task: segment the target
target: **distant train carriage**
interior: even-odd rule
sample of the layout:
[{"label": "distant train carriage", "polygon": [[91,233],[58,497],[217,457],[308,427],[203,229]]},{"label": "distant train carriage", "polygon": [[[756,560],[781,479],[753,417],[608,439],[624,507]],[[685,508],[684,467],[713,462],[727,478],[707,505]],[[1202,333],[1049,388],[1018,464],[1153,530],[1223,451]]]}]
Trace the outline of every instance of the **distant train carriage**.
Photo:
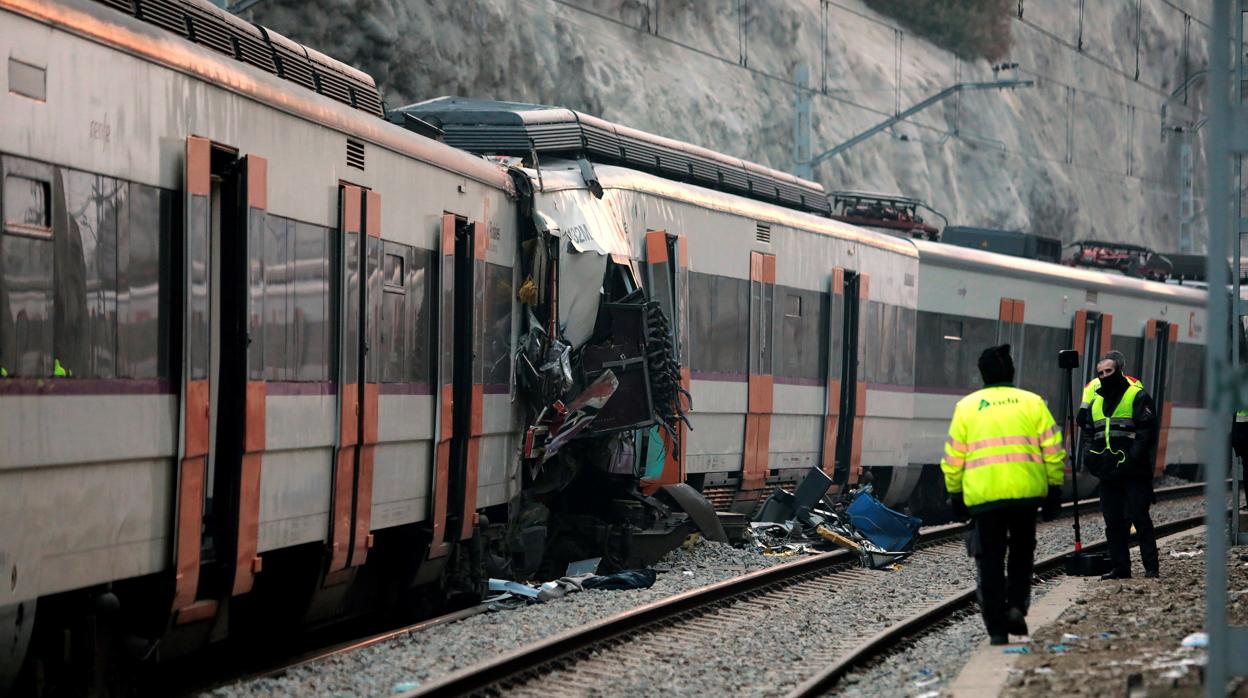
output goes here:
[{"label": "distant train carriage", "polygon": [[[980,385],[976,361],[984,346],[1011,342],[1019,386],[1043,395],[1056,415],[1062,413],[1062,373],[1055,367],[1058,350],[1075,347],[1082,357],[1078,389],[1093,378],[1096,359],[1112,347],[1127,356],[1127,374],[1139,377],[1158,405],[1164,434],[1159,443],[1155,473],[1160,477],[1166,464],[1195,464],[1197,432],[1203,428],[1203,367],[1206,318],[1204,292],[1172,284],[1164,284],[917,240],[921,266],[914,425],[916,463],[939,464],[948,418],[957,399]],[[1096,480],[1081,480],[1081,492],[1089,493]],[[940,479],[934,469],[926,475],[929,482]],[[941,496],[933,485],[926,494]]]}]

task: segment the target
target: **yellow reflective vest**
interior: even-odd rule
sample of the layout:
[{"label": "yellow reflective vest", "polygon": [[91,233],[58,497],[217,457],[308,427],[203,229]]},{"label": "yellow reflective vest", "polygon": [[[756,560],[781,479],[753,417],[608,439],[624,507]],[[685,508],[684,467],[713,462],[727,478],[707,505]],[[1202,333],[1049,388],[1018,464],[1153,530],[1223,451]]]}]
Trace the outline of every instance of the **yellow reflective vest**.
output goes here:
[{"label": "yellow reflective vest", "polygon": [[1136,434],[1134,418],[1134,401],[1143,388],[1138,383],[1129,384],[1110,416],[1104,413],[1104,397],[1097,393],[1092,401],[1090,409],[1092,424],[1089,435],[1087,464],[1090,473],[1102,478],[1114,476],[1129,466],[1127,462]]},{"label": "yellow reflective vest", "polygon": [[1049,486],[1060,486],[1063,482],[1065,455],[1061,432],[1042,398],[1037,394],[1008,385],[986,387],[963,398],[955,408],[941,465],[948,493],[962,493],[964,502],[972,511],[987,504],[1012,500],[1040,499],[1046,496]]},{"label": "yellow reflective vest", "polygon": [[[1094,377],[1083,390],[1080,408],[1090,408],[1092,402],[1097,395],[1100,385],[1100,381],[1099,377]],[[1143,387],[1141,380],[1135,377],[1124,375],[1130,386]]]}]

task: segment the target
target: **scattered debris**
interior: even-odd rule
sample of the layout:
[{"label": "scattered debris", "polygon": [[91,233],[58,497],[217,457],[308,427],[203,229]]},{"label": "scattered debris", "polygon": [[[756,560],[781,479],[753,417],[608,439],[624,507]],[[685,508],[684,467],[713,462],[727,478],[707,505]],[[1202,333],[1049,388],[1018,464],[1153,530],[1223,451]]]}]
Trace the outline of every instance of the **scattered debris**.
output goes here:
[{"label": "scattered debris", "polygon": [[1208,645],[1208,635],[1204,632],[1197,632],[1189,635],[1181,641],[1181,646],[1188,648],[1206,648]]},{"label": "scattered debris", "polygon": [[570,577],[574,577],[587,574],[596,574],[599,565],[602,559],[601,557],[596,557],[570,563],[567,567],[566,575]]},{"label": "scattered debris", "polygon": [[[596,575],[591,572],[569,575],[553,581],[546,582],[538,586],[509,580],[489,579],[488,590],[497,594],[484,600],[491,610],[505,610],[531,603],[542,603],[561,598],[571,593],[589,590],[629,590],[650,588],[657,578],[657,571],[648,568],[625,570],[607,575]],[[568,569],[596,569],[599,559],[590,559],[571,564]]]},{"label": "scattered debris", "polygon": [[1014,647],[1008,647],[1003,650],[1003,654],[1029,654],[1032,652],[1028,646],[1016,646]]},{"label": "scattered debris", "polygon": [[790,556],[825,549],[830,545],[854,551],[864,566],[875,569],[890,568],[910,554],[922,520],[890,510],[871,495],[872,487],[867,485],[833,499],[824,496],[833,480],[819,468],[813,466],[793,493],[777,487],[747,530],[747,538],[768,556]]}]

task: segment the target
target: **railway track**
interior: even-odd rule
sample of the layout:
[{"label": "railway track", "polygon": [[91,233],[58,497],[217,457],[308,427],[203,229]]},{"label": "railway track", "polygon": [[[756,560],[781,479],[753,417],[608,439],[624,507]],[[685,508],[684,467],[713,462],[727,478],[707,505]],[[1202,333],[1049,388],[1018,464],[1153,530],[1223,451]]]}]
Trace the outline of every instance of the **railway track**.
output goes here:
[{"label": "railway track", "polygon": [[[816,555],[663,599],[548,638],[444,677],[403,695],[407,698],[470,695],[583,695],[594,692],[609,694],[621,671],[644,672],[674,648],[707,643],[709,639],[752,633],[776,614],[800,609],[804,603],[839,589],[871,589],[881,573],[859,568],[855,556],[844,550]],[[790,670],[810,678],[795,695],[817,695],[849,672],[907,637],[911,637],[968,608],[974,598],[973,586],[930,604],[917,600],[907,613],[849,627],[847,631],[790,660]],[[966,559],[961,536],[969,527],[957,523],[924,531],[914,557],[940,563],[942,558]],[[1157,490],[1158,500],[1190,497],[1203,493],[1203,484]],[[1184,519],[1158,525],[1159,533],[1170,533],[1198,523],[1197,519]],[[1054,574],[1064,553],[1048,557],[1038,563],[1037,572]],[[1098,500],[1083,500],[1078,504],[1081,512],[1096,508]]]},{"label": "railway track", "polygon": [[[974,586],[969,586],[953,596],[937,604],[921,609],[912,615],[868,637],[862,638],[844,651],[830,664],[788,693],[786,698],[811,698],[824,695],[834,689],[839,680],[851,672],[864,667],[883,656],[903,648],[906,643],[937,628],[947,620],[971,610],[975,602],[976,590]],[[1204,515],[1179,519],[1155,525],[1156,534],[1159,538],[1204,525]],[[1063,552],[1037,560],[1033,573],[1041,579],[1051,578],[1061,573],[1067,553]],[[1099,552],[1108,545],[1102,540],[1084,546],[1085,552]]]}]

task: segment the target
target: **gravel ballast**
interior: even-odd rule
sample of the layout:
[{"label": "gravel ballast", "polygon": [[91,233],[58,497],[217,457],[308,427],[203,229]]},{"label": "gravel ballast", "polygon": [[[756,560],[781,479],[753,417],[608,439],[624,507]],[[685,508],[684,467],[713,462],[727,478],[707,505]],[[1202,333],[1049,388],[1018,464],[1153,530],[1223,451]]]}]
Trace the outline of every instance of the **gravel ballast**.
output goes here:
[{"label": "gravel ballast", "polygon": [[[1161,546],[1162,578],[1144,579],[1138,559],[1134,562],[1133,579],[1097,583],[1051,624],[1036,631],[1029,644],[1030,653],[1021,657],[1002,695],[1017,698],[1038,698],[1056,695],[1126,695],[1129,679],[1134,676],[1145,696],[1201,696],[1200,668],[1207,661],[1204,648],[1182,646],[1185,639],[1204,630],[1205,596],[1204,592],[1205,554],[1203,534],[1179,537]],[[1248,624],[1248,547],[1232,548],[1227,555],[1228,583],[1227,617],[1232,624]],[[1229,695],[1248,696],[1248,684],[1242,683]],[[1060,643],[1066,651],[1052,651]]]},{"label": "gravel ballast", "polygon": [[[814,671],[813,659],[826,654],[833,640],[850,634],[847,629],[876,631],[914,610],[913,601],[935,602],[974,583],[973,563],[963,552],[946,547],[921,551],[895,571],[856,570],[856,581],[826,584],[826,592],[799,602],[782,601],[772,607],[745,632],[705,638],[706,647],[692,641],[675,646],[667,659],[642,671],[622,670],[610,691],[612,695],[701,695],[715,691],[778,696]],[[651,589],[639,591],[598,591],[573,594],[550,603],[480,615],[292,669],[280,678],[256,680],[217,689],[209,695],[227,698],[246,696],[384,696],[412,689],[447,674],[555,634],[659,599],[785,561],[758,553],[703,541],[689,550],[677,549],[657,567],[666,570]],[[1070,547],[1070,520],[1062,520],[1039,529],[1037,555],[1048,555]],[[1199,499],[1158,503],[1153,509],[1154,520],[1162,521],[1194,515],[1203,509]],[[876,693],[866,681],[857,685],[875,695],[906,694],[914,669],[896,671],[904,683]],[[1101,538],[1101,517],[1094,513],[1082,517],[1085,540]],[[983,632],[976,615],[966,624],[968,633]],[[969,644],[960,644],[963,662]]]}]

